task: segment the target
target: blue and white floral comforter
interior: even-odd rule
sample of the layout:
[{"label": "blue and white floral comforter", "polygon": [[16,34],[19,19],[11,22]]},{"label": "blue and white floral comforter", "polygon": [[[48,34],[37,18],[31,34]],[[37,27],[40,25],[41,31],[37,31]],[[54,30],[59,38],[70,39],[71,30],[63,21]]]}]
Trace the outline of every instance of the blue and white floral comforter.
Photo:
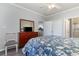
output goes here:
[{"label": "blue and white floral comforter", "polygon": [[62,38],[58,36],[46,36],[42,37],[38,37],[30,39],[26,44],[22,50],[23,54],[27,56],[72,56],[79,55],[79,38]]}]

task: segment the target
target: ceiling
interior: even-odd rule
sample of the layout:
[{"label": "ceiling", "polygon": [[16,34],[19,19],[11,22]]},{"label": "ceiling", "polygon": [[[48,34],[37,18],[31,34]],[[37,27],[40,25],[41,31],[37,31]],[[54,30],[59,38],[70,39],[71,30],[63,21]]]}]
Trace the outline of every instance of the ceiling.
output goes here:
[{"label": "ceiling", "polygon": [[48,7],[49,3],[15,3],[18,5],[22,7],[27,8],[31,10],[39,13],[45,16],[51,15],[65,10],[79,6],[79,3],[54,3],[56,6],[56,8],[49,9]]}]

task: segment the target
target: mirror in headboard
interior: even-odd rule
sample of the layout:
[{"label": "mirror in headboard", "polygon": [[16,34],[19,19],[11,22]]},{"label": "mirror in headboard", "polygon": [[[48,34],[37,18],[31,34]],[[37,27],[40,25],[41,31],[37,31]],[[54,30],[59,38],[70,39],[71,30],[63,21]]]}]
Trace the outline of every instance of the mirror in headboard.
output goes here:
[{"label": "mirror in headboard", "polygon": [[23,19],[20,19],[20,32],[33,32],[34,30],[34,21],[27,20]]}]

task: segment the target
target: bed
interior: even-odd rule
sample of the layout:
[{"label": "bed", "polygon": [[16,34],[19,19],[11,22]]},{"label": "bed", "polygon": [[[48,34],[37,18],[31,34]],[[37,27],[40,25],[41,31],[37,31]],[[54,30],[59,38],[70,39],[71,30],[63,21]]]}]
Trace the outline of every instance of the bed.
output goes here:
[{"label": "bed", "polygon": [[79,38],[65,38],[58,36],[53,35],[51,36],[38,37],[30,39],[25,45],[22,50],[23,54],[27,56],[75,56],[79,55]]}]

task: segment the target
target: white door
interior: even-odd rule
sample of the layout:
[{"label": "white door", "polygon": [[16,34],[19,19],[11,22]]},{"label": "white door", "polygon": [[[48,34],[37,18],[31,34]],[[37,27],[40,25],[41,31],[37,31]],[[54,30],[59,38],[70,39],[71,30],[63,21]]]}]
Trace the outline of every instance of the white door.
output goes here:
[{"label": "white door", "polygon": [[48,35],[52,35],[53,33],[52,34],[53,29],[52,31],[53,25],[52,23],[54,22],[49,22],[51,21],[47,22],[44,22],[44,36]]},{"label": "white door", "polygon": [[70,37],[70,20],[66,20],[64,21],[65,25],[64,29],[65,27],[65,37],[68,37],[66,38]]}]

